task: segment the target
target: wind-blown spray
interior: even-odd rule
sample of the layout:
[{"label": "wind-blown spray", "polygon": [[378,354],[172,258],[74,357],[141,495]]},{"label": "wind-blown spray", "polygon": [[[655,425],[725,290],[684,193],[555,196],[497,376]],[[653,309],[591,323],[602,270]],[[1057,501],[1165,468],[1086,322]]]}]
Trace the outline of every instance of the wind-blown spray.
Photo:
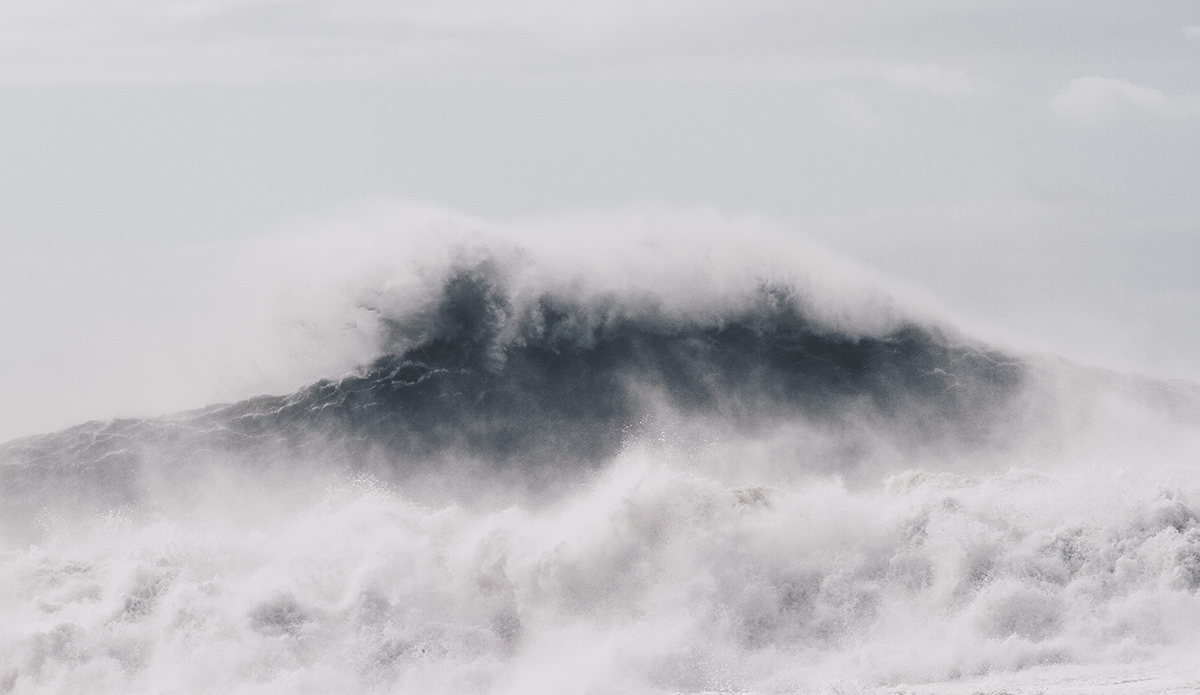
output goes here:
[{"label": "wind-blown spray", "polygon": [[666,284],[607,261],[588,267],[550,244],[530,247],[475,238],[402,282],[388,281],[354,296],[354,311],[371,315],[378,355],[352,372],[295,390],[160,418],[93,422],[0,446],[0,580],[0,688],[10,692],[881,692],[967,688],[979,678],[1005,679],[1008,688],[1104,685],[1096,674],[1143,672],[1147,690],[1165,690],[1197,677],[1186,657],[1200,645],[1200,531],[1194,458],[1200,401],[1197,389],[1104,373],[990,347],[881,299],[879,291],[832,287],[811,269],[749,264],[666,269]]}]

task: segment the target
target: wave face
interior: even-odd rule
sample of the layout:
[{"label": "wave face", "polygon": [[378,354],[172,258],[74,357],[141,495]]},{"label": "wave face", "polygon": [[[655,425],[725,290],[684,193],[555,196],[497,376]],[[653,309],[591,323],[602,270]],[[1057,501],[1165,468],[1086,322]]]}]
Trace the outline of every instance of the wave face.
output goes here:
[{"label": "wave face", "polygon": [[1010,355],[927,323],[902,318],[860,329],[829,321],[792,282],[760,280],[700,308],[682,307],[652,293],[532,287],[501,261],[455,262],[422,296],[399,308],[374,305],[382,356],[348,375],[297,390],[155,419],[96,422],[0,446],[1,559],[0,690],[7,692],[896,692],[904,682],[935,692],[976,692],[982,679],[1050,692],[1086,684],[1097,691],[1138,674],[1148,693],[1197,682],[1187,658],[1200,643],[1200,514],[1194,465],[1200,408],[1196,389],[1085,370],[1048,359]]}]

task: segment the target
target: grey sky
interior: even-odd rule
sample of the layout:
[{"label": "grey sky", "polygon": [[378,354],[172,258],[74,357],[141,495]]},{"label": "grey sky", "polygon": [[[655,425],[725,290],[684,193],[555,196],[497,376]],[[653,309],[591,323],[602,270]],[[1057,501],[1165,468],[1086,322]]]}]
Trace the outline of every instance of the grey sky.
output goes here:
[{"label": "grey sky", "polygon": [[[0,4],[0,319],[5,328],[0,367],[7,394],[0,409],[0,439],[114,414],[149,414],[287,385],[287,376],[262,377],[273,348],[239,350],[228,343],[258,335],[251,313],[217,321],[239,284],[236,257],[265,236],[278,240],[377,209],[379,198],[422,199],[499,221],[570,210],[656,205],[762,215],[860,259],[982,334],[1092,362],[1168,376],[1200,377],[1200,196],[1200,7],[1193,2],[466,2],[58,0]],[[293,379],[327,368],[308,346],[308,364]]]}]

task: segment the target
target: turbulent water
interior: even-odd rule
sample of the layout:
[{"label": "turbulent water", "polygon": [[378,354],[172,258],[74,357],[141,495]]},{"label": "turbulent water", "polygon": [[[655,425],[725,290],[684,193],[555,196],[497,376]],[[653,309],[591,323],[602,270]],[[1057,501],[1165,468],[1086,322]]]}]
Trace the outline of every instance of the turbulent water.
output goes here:
[{"label": "turbulent water", "polygon": [[349,374],[296,390],[159,418],[96,422],[0,445],[0,692],[161,693],[519,693],[1196,692],[1200,683],[1200,390],[990,348],[941,325],[892,312],[883,320],[835,320],[806,283],[773,273],[691,303],[651,291],[596,288],[585,282],[536,282],[503,255],[463,254],[399,302],[374,302],[380,356]]}]

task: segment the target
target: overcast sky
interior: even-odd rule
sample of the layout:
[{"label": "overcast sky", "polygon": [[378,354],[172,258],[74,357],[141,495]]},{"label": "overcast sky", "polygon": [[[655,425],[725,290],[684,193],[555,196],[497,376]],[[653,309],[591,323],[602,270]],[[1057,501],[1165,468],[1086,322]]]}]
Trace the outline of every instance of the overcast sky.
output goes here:
[{"label": "overcast sky", "polygon": [[710,209],[733,218],[755,214],[849,254],[984,335],[1094,363],[1172,377],[1200,379],[1200,6],[1194,1],[803,2],[727,0],[385,2],[356,0],[41,0],[0,3],[0,378],[0,439],[120,414],[145,415],[288,385],[286,377],[266,378],[269,351],[242,353],[227,344],[249,335],[252,314],[208,326],[228,305],[248,248],[397,208],[390,199],[423,200],[498,223],[586,209]]}]

